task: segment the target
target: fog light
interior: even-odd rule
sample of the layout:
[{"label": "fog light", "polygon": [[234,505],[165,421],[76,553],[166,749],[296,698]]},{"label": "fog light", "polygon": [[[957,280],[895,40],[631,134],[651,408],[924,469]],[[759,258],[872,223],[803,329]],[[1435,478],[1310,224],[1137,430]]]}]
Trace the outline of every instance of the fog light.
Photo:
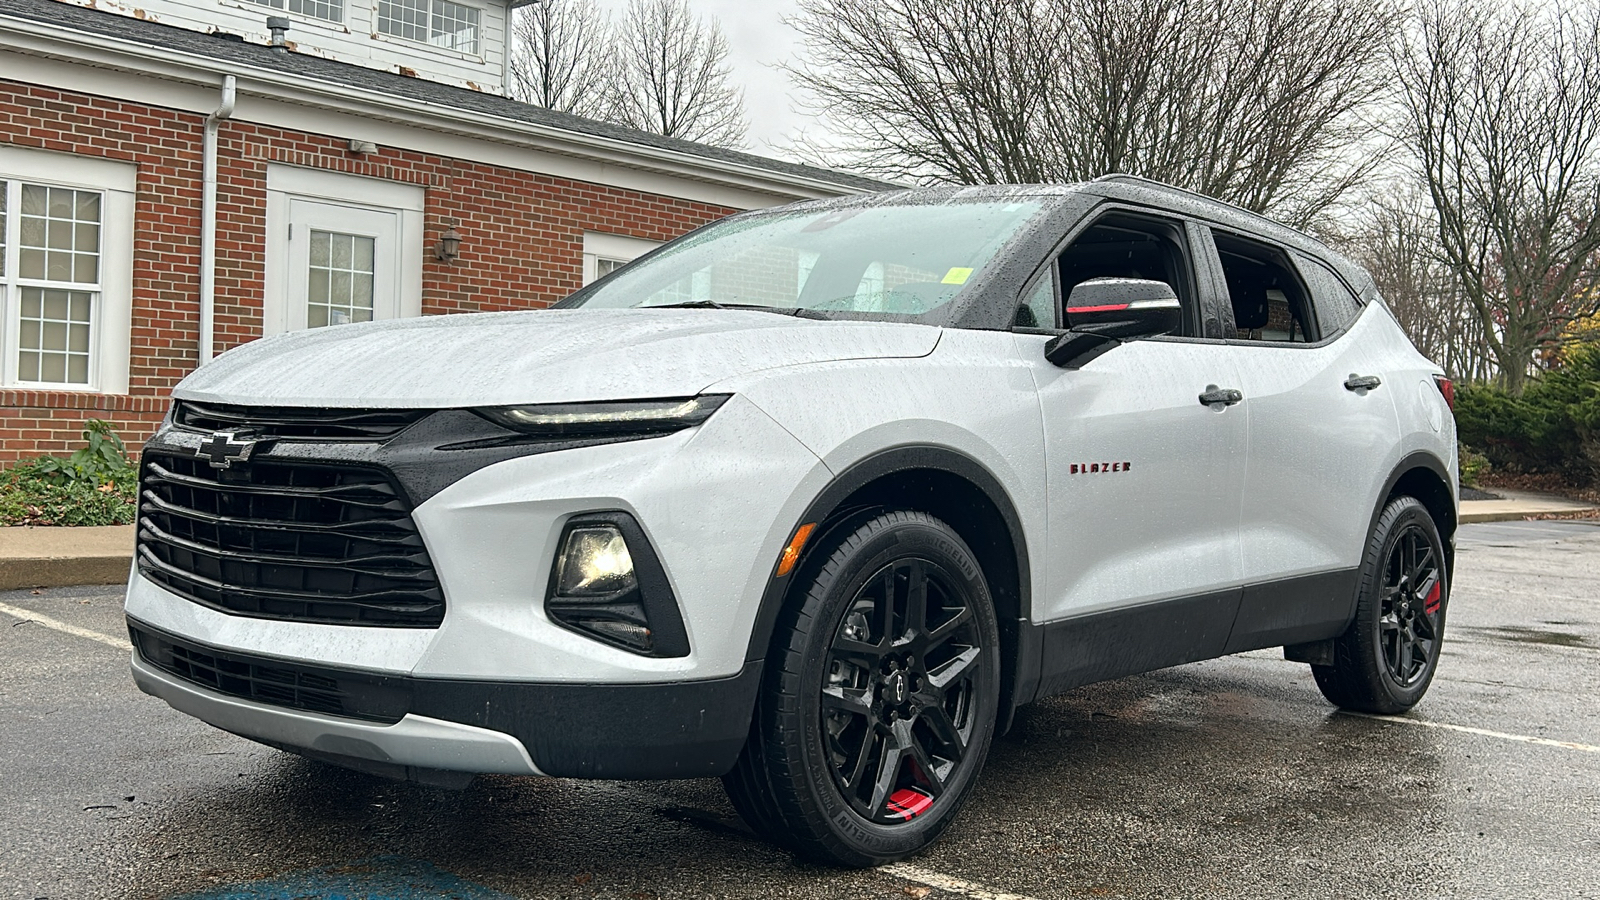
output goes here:
[{"label": "fog light", "polygon": [[570,519],[557,545],[558,551],[550,567],[544,610],[552,623],[626,651],[654,657],[681,657],[689,654],[688,636],[671,585],[648,536],[631,513],[615,510],[580,514]]},{"label": "fog light", "polygon": [[607,596],[634,590],[637,586],[632,559],[624,537],[616,527],[608,525],[574,528],[569,533],[561,559],[556,596],[566,598]]}]

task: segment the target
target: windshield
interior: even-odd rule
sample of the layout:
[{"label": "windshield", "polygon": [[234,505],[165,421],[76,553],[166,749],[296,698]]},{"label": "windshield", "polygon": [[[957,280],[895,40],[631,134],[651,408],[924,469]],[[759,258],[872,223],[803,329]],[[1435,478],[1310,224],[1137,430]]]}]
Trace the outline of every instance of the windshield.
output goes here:
[{"label": "windshield", "polygon": [[562,307],[613,308],[677,306],[744,307],[916,317],[949,303],[1041,207],[1037,201],[1014,202],[968,202],[784,212],[733,219],[710,226],[620,271],[563,302]]}]

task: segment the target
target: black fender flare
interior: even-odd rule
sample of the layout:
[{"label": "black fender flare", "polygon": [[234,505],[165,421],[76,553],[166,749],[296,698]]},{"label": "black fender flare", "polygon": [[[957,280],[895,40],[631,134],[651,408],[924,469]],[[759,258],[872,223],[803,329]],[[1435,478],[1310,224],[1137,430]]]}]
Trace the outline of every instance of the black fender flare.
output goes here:
[{"label": "black fender flare", "polygon": [[[1032,572],[1024,529],[1009,492],[985,466],[965,453],[945,447],[926,445],[904,445],[881,450],[854,463],[833,478],[809,503],[803,515],[791,526],[790,534],[803,523],[822,523],[840,511],[845,501],[862,488],[886,476],[910,470],[931,470],[946,473],[968,482],[981,492],[1002,518],[1013,553],[1017,575],[1014,598],[995,599],[1003,641],[1002,725],[1009,722],[1010,710],[1018,700],[1032,699],[1014,686],[1037,684],[1039,646],[1030,625]],[[807,561],[824,536],[820,533],[808,540],[790,575],[778,576],[776,560],[762,595],[749,640],[746,661],[764,660],[768,654],[778,616],[786,601],[796,575],[805,570]],[[1015,599],[1014,617],[1004,613]]]},{"label": "black fender flare", "polygon": [[[1455,496],[1451,490],[1451,479],[1447,464],[1431,451],[1415,451],[1403,457],[1391,470],[1377,498],[1369,520],[1368,528],[1362,537],[1363,542],[1370,536],[1380,515],[1402,479],[1409,473],[1418,469],[1428,470],[1439,480],[1448,496]],[[1447,559],[1447,576],[1453,580],[1454,566],[1455,531],[1459,524],[1459,506],[1451,506],[1448,528],[1442,528]],[[1419,497],[1425,504],[1428,499]]]}]

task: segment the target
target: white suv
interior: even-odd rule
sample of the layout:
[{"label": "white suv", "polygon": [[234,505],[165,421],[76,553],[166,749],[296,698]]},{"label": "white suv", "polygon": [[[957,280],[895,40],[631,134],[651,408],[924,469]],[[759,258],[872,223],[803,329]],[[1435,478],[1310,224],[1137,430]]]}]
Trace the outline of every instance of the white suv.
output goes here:
[{"label": "white suv", "polygon": [[1364,272],[1309,237],[1211,199],[1117,175],[1084,185],[926,189],[790,206],[729,217],[654,251],[545,311],[424,318],[316,329],[250,343],[205,366],[178,386],[172,416],[143,451],[138,553],[126,601],[138,685],[180,710],[250,739],[367,771],[449,786],[481,773],[632,779],[721,776],[738,810],[757,831],[812,857],[855,866],[893,860],[926,846],[949,824],[1017,706],[1091,682],[1252,649],[1283,645],[1340,707],[1392,714],[1419,701],[1439,659],[1456,521],[1457,466],[1449,381],[1411,346]]}]

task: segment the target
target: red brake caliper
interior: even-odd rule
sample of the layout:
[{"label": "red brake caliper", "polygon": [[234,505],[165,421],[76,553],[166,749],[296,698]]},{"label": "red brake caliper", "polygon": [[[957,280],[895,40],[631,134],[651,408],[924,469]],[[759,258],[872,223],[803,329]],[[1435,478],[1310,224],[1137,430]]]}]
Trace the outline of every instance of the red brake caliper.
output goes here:
[{"label": "red brake caliper", "polygon": [[1442,594],[1442,581],[1437,579],[1425,599],[1425,604],[1424,609],[1426,614],[1431,615],[1437,613],[1440,607]]},{"label": "red brake caliper", "polygon": [[914,788],[903,788],[894,792],[887,800],[887,812],[908,821],[925,812],[932,804],[933,798],[922,791]]}]

